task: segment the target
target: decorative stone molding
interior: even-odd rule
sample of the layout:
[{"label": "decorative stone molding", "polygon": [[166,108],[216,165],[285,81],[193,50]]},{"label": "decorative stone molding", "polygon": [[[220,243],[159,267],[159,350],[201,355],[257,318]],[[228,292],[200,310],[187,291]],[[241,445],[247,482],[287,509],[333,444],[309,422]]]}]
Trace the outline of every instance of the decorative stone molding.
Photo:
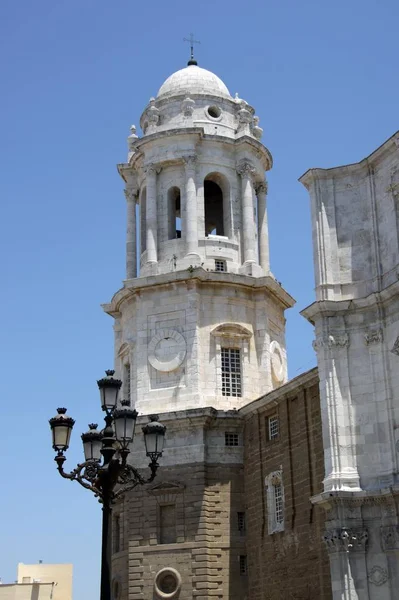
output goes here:
[{"label": "decorative stone molding", "polygon": [[[267,500],[268,526],[268,531],[269,535],[279,532],[284,531],[285,526],[284,521],[285,502],[284,499],[283,472],[281,466],[280,469],[270,473],[265,479],[265,484]],[[280,502],[281,502],[282,518],[278,520],[276,512],[276,501],[275,490],[276,486],[280,486],[281,493]]]},{"label": "decorative stone molding", "polygon": [[183,115],[188,117],[192,116],[194,109],[195,105],[195,101],[192,99],[188,97],[187,97],[182,101],[181,108]]},{"label": "decorative stone molding", "polygon": [[184,338],[178,331],[171,329],[162,329],[156,333],[150,342],[148,348],[148,360],[152,367],[161,372],[171,372],[180,366],[184,360],[186,355],[186,342]]},{"label": "decorative stone molding", "polygon": [[134,145],[138,137],[136,133],[136,127],[135,125],[131,125],[130,130],[131,133],[130,134],[128,137],[128,149],[130,153],[133,153],[135,149],[134,150]]},{"label": "decorative stone molding", "polygon": [[354,529],[344,528],[340,529],[336,528],[337,529],[331,529],[326,531],[323,538],[329,553],[342,552],[365,552],[368,542],[368,533],[367,529]]},{"label": "decorative stone molding", "polygon": [[381,343],[383,340],[383,330],[381,329],[377,329],[375,330],[371,330],[367,331],[364,335],[364,340],[366,345],[370,345],[372,344]]},{"label": "decorative stone molding", "polygon": [[399,356],[399,337],[397,337],[391,350],[392,353]]},{"label": "decorative stone molding", "polygon": [[154,588],[156,595],[160,598],[164,600],[171,600],[179,595],[181,589],[182,581],[180,573],[175,569],[171,567],[167,567],[162,569],[156,574],[154,584]]},{"label": "decorative stone molding", "polygon": [[381,546],[384,551],[391,550],[399,550],[399,525],[389,525],[387,526],[381,526],[380,530],[381,532]]},{"label": "decorative stone molding", "polygon": [[244,177],[251,178],[255,173],[256,172],[254,166],[248,161],[244,161],[240,163],[239,163],[236,168],[239,175],[244,178]]},{"label": "decorative stone molding", "polygon": [[285,373],[284,363],[282,351],[280,346],[278,342],[274,340],[271,342],[270,349],[270,355],[272,374],[277,383],[281,383],[284,381]]},{"label": "decorative stone molding", "polygon": [[325,348],[323,347],[332,348],[341,348],[349,346],[349,337],[347,333],[341,334],[334,334],[336,333],[323,337],[319,337],[314,340],[312,344],[315,351],[316,351],[320,348]]},{"label": "decorative stone molding", "polygon": [[380,586],[384,584],[388,581],[389,577],[387,570],[379,566],[374,566],[370,571],[368,575],[368,580],[369,582],[374,584],[375,585]]},{"label": "decorative stone molding", "polygon": [[254,186],[257,197],[260,194],[267,194],[268,190],[268,185],[266,181],[262,181],[264,182],[259,182],[255,183],[255,186]]}]

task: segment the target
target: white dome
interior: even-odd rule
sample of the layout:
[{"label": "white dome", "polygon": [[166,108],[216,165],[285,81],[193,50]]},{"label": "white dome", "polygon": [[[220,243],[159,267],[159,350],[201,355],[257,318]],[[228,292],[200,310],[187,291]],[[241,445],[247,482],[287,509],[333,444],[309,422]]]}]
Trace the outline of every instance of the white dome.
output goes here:
[{"label": "white dome", "polygon": [[221,79],[211,72],[195,65],[191,65],[174,73],[169,77],[165,81],[158,92],[157,98],[174,96],[184,94],[205,94],[221,97],[231,97],[229,91]]}]

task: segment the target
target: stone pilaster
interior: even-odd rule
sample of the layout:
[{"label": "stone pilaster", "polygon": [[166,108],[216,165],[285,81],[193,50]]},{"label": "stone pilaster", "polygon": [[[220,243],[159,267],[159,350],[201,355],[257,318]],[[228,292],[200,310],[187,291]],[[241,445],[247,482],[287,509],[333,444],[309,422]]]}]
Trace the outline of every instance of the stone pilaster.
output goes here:
[{"label": "stone pilaster", "polygon": [[157,252],[157,175],[161,170],[155,165],[149,165],[146,170],[146,239],[147,261],[149,263],[156,263],[158,259]]},{"label": "stone pilaster", "polygon": [[196,155],[188,155],[183,158],[185,169],[185,221],[183,230],[185,231],[187,255],[193,255],[198,258],[198,230],[196,182],[195,183],[196,167]]},{"label": "stone pilaster", "polygon": [[255,263],[256,261],[255,242],[255,226],[254,215],[253,192],[253,184],[252,180],[255,170],[251,163],[247,162],[242,162],[237,167],[237,171],[241,177],[242,214],[244,247],[243,249],[244,253],[243,260],[244,264]]},{"label": "stone pilaster", "polygon": [[134,188],[128,188],[124,190],[127,203],[127,220],[126,253],[126,279],[131,279],[137,277],[137,264],[136,241],[136,205],[138,193],[138,190]]},{"label": "stone pilaster", "polygon": [[258,201],[258,230],[259,252],[259,262],[265,274],[268,274],[270,270],[269,247],[268,225],[266,201],[267,189],[267,182],[256,183],[255,189]]}]

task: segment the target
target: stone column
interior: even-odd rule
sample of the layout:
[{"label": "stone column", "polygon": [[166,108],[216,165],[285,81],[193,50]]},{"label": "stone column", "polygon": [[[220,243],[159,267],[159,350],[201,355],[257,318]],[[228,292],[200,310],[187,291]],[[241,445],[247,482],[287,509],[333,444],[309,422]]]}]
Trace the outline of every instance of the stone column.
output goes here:
[{"label": "stone column", "polygon": [[136,243],[137,239],[136,228],[136,203],[138,194],[138,190],[134,188],[128,188],[124,190],[127,203],[127,226],[126,249],[126,279],[131,279],[137,277],[137,262]]},{"label": "stone column", "polygon": [[197,224],[198,220],[197,213],[197,200],[195,176],[196,172],[196,155],[190,155],[183,157],[185,168],[185,219],[184,226],[185,231],[186,251],[187,255],[194,255],[198,257],[198,229]]},{"label": "stone column", "polygon": [[259,262],[265,274],[268,274],[270,270],[269,249],[268,230],[268,225],[266,205],[267,185],[267,181],[256,184],[255,190],[257,195],[258,203],[258,229],[259,251]]},{"label": "stone column", "polygon": [[368,542],[368,533],[366,528],[351,528],[338,526],[325,532],[324,538],[329,556],[330,562],[332,593],[333,600],[369,600],[366,560],[366,550]]},{"label": "stone column", "polygon": [[242,183],[242,206],[243,236],[244,264],[252,263],[256,263],[255,240],[255,227],[254,214],[252,177],[255,171],[250,162],[243,162],[238,165],[237,170],[241,177]]},{"label": "stone column", "polygon": [[147,263],[156,263],[158,259],[157,258],[157,175],[161,170],[154,165],[148,165],[146,172],[146,241]]}]

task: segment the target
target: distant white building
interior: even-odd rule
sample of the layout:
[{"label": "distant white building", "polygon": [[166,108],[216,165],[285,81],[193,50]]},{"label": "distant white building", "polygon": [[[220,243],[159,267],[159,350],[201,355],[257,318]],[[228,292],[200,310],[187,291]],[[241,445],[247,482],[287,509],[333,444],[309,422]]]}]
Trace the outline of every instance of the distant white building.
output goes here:
[{"label": "distant white building", "polygon": [[72,586],[73,568],[72,564],[30,564],[18,563],[17,582],[10,584],[4,584],[0,585],[0,600],[72,600]]}]

